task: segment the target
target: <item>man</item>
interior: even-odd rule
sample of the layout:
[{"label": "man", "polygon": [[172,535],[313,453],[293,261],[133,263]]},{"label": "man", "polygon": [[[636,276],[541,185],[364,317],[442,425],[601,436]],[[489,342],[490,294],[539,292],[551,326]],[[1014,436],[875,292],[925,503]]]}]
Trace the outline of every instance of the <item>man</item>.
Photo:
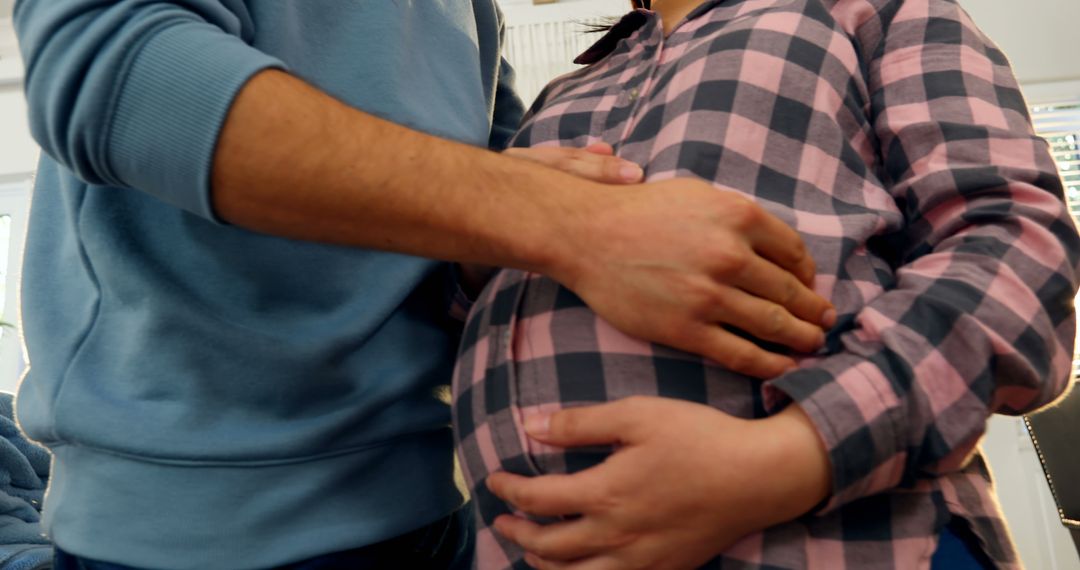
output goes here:
[{"label": "man", "polygon": [[[452,473],[448,409],[438,395],[453,362],[455,330],[446,320],[453,275],[440,260],[526,268],[549,274],[575,290],[603,316],[629,333],[705,355],[751,375],[773,376],[793,363],[726,332],[720,322],[752,332],[791,331],[781,342],[802,346],[834,318],[827,303],[809,291],[814,265],[794,232],[744,199],[684,180],[642,185],[605,185],[475,147],[502,148],[520,118],[510,70],[499,58],[501,20],[493,0],[420,2],[24,0],[16,4],[15,21],[25,59],[32,131],[45,152],[38,174],[24,273],[24,327],[31,368],[20,390],[19,419],[30,436],[50,447],[56,460],[44,516],[62,567],[263,568],[308,561],[306,567],[460,567],[468,563],[468,535]],[[549,151],[529,156],[610,182],[621,179],[615,159]],[[734,287],[769,300],[778,318],[762,323],[736,303],[715,303]]]}]

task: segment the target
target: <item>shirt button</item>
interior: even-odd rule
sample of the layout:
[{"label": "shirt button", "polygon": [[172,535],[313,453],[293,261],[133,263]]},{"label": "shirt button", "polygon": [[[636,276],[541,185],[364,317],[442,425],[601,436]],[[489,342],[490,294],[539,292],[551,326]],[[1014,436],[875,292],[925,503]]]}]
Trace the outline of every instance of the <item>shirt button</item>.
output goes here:
[{"label": "shirt button", "polygon": [[629,95],[629,99],[632,103],[633,102],[637,100],[639,95],[639,91],[637,87],[630,89]]},{"label": "shirt button", "polygon": [[503,343],[507,345],[511,344],[512,336],[512,331],[508,328],[503,331]]}]

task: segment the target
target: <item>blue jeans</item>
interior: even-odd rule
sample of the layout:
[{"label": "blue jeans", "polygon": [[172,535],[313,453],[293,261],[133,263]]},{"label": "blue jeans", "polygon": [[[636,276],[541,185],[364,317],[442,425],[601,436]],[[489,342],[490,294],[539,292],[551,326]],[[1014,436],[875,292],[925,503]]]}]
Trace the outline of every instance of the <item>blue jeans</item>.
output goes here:
[{"label": "blue jeans", "polygon": [[[274,570],[356,570],[392,568],[419,568],[437,570],[469,570],[471,566],[475,536],[471,505],[466,505],[450,516],[415,531],[373,545],[336,553],[329,554],[278,567]],[[81,558],[56,548],[53,570],[148,570],[128,566]]]},{"label": "blue jeans", "polygon": [[984,553],[973,548],[971,544],[975,538],[966,527],[954,520],[954,521],[942,529],[937,549],[931,558],[931,570],[987,570],[992,567]]}]

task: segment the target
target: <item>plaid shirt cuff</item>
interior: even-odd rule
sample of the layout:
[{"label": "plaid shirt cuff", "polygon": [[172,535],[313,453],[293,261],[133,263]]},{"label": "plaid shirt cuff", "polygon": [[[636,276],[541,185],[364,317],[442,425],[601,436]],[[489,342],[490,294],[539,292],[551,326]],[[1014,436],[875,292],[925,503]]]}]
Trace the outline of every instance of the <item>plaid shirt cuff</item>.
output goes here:
[{"label": "plaid shirt cuff", "polygon": [[842,353],[817,361],[813,366],[793,371],[763,385],[765,400],[772,411],[779,411],[788,401],[800,405],[816,427],[827,449],[832,466],[832,496],[816,510],[814,514],[825,514],[853,501],[894,488],[901,483],[905,469],[906,447],[903,439],[904,429],[902,404],[879,369],[866,358],[848,353]]}]

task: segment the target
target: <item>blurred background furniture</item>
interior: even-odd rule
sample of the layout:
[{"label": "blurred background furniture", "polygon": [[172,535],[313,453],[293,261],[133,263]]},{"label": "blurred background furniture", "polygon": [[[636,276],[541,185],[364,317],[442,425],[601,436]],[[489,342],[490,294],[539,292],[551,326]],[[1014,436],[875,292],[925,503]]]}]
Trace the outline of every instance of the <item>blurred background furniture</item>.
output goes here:
[{"label": "blurred background furniture", "polygon": [[1077,549],[1080,554],[1080,444],[1080,389],[1075,388],[1054,406],[1024,418],[1037,453],[1056,505],[1061,522],[1069,529]]}]

